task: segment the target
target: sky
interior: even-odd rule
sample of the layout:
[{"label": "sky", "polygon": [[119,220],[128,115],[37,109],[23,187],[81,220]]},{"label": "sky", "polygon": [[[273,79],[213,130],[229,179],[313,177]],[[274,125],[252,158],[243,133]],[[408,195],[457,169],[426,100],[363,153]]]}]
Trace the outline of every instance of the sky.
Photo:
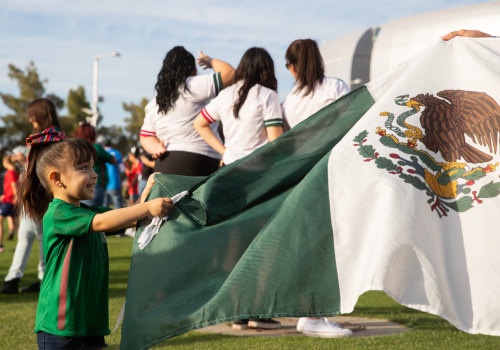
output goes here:
[{"label": "sky", "polygon": [[[95,55],[106,55],[114,51],[120,52],[121,57],[107,57],[99,60],[98,94],[105,99],[99,105],[104,125],[123,125],[123,118],[130,116],[122,107],[122,103],[139,103],[142,98],[151,99],[154,95],[154,85],[166,52],[174,46],[182,45],[196,57],[200,49],[210,56],[224,60],[236,67],[242,55],[249,47],[258,46],[266,48],[274,58],[279,94],[282,100],[293,86],[293,79],[285,67],[284,54],[290,42],[300,38],[316,39],[320,45],[330,40],[402,17],[439,10],[486,2],[474,0],[380,0],[376,1],[302,0],[275,1],[253,0],[224,1],[118,0],[2,0],[0,11],[0,92],[18,95],[18,89],[14,81],[8,78],[8,63],[24,70],[32,60],[35,64],[40,77],[47,80],[45,86],[48,93],[55,93],[65,100],[70,89],[84,86],[88,101],[92,100],[93,60]],[[9,112],[0,100],[0,115]],[[199,68],[199,73],[209,72]]]}]

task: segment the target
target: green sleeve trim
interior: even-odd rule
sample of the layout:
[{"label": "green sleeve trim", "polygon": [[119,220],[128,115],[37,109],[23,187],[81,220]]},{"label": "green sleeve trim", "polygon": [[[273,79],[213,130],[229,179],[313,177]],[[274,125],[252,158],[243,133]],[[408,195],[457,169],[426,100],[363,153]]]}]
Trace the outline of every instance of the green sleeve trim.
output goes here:
[{"label": "green sleeve trim", "polygon": [[223,86],[221,75],[221,74],[222,73],[218,72],[213,75],[214,83],[216,91],[216,95],[218,95],[221,90],[222,90]]},{"label": "green sleeve trim", "polygon": [[279,126],[283,126],[283,120],[280,118],[276,118],[274,119],[270,119],[265,121],[264,123],[265,127]]}]

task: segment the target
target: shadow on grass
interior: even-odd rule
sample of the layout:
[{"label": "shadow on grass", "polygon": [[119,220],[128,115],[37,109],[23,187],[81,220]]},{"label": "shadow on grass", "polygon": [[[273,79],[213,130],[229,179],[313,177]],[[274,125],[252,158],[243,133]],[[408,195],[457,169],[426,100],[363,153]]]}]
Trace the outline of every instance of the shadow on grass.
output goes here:
[{"label": "shadow on grass", "polygon": [[242,339],[237,336],[214,334],[207,334],[203,333],[201,334],[197,334],[192,332],[188,336],[184,335],[167,340],[158,345],[169,347],[168,346],[182,345],[186,346],[193,345],[193,349],[195,345],[201,345],[196,343],[205,343],[209,344],[213,341],[219,341],[224,338],[225,340],[233,338],[236,339]]},{"label": "shadow on grass", "polygon": [[35,303],[35,305],[38,301],[38,293],[20,293],[18,294],[12,294],[8,295],[4,294],[0,294],[0,305],[6,303]]}]

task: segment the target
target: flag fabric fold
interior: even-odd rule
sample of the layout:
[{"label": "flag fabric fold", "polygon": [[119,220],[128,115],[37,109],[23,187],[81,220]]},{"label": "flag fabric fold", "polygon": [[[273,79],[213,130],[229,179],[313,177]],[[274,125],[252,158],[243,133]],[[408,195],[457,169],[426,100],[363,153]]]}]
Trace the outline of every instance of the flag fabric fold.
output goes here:
[{"label": "flag fabric fold", "polygon": [[[242,318],[292,316],[328,316],[352,311],[359,295],[368,290],[384,290],[400,303],[443,316],[460,329],[473,333],[500,334],[500,306],[496,296],[500,293],[500,278],[496,276],[500,261],[495,255],[499,240],[494,218],[499,208],[498,156],[491,141],[495,126],[495,104],[475,93],[486,93],[494,102],[500,100],[499,77],[500,47],[497,39],[470,40],[456,39],[449,43],[439,42],[379,80],[357,89],[321,110],[279,138],[246,157],[205,178],[159,175],[149,197],[172,196],[185,190],[190,193],[177,203],[158,233],[142,251],[136,243],[148,221],[139,223],[132,254],[121,345],[122,349],[146,349],[164,340],[194,329]],[[452,144],[447,130],[459,130],[466,143],[489,157],[487,162],[475,163],[464,161],[463,156],[451,161],[442,159]],[[474,107],[489,117],[480,126],[466,117]],[[427,121],[434,115],[440,116],[444,126],[438,126],[440,119]],[[492,132],[479,135],[484,128],[491,128]],[[465,150],[463,143],[452,147]]]}]

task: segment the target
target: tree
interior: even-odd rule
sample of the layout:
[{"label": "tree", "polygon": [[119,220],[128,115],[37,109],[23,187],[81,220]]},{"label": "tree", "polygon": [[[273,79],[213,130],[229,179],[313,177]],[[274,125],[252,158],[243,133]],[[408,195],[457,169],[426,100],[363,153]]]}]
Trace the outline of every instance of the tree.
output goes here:
[{"label": "tree", "polygon": [[98,129],[98,135],[103,136],[105,140],[109,140],[113,148],[119,150],[123,154],[127,154],[127,153],[131,146],[129,143],[129,139],[124,133],[122,127],[117,126],[113,125],[111,126],[100,126]]},{"label": "tree", "polygon": [[32,132],[32,127],[28,121],[26,114],[27,105],[34,99],[44,97],[48,98],[55,104],[56,108],[62,108],[64,105],[64,101],[54,94],[47,94],[44,85],[48,81],[45,79],[41,81],[34,63],[31,61],[24,71],[20,69],[12,64],[8,64],[8,77],[16,81],[19,89],[19,96],[15,96],[11,94],[0,93],[0,97],[4,103],[12,112],[0,117],[3,122],[2,133],[5,136],[0,139],[0,147],[10,149],[14,146],[24,144],[26,137]]},{"label": "tree", "polygon": [[80,122],[86,121],[89,114],[83,110],[90,110],[90,104],[86,98],[85,92],[85,88],[82,86],[78,86],[76,90],[70,89],[67,98],[66,102],[66,106],[68,111],[68,115],[60,118],[61,120],[62,128],[66,131],[68,135],[72,135],[74,131]]},{"label": "tree", "polygon": [[122,104],[125,111],[130,112],[130,117],[124,119],[126,124],[125,129],[129,134],[130,146],[135,146],[139,145],[139,133],[144,121],[145,113],[144,109],[148,102],[147,98],[142,98],[139,104],[131,103],[130,104],[124,103]]}]

